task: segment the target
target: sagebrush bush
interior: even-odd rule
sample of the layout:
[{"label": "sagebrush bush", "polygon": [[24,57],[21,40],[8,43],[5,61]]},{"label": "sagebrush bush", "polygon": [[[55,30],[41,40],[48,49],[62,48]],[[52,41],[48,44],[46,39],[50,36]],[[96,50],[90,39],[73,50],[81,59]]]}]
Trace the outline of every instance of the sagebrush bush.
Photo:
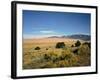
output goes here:
[{"label": "sagebrush bush", "polygon": [[83,45],[88,45],[89,48],[91,48],[91,43],[89,42],[84,42]]},{"label": "sagebrush bush", "polygon": [[59,42],[56,44],[56,48],[64,48],[65,47],[65,43],[63,42]]},{"label": "sagebrush bush", "polygon": [[74,47],[74,45],[71,45],[71,47]]},{"label": "sagebrush bush", "polygon": [[40,47],[36,47],[35,50],[40,50]]},{"label": "sagebrush bush", "polygon": [[78,55],[78,50],[80,49],[77,49],[73,50],[73,53]]},{"label": "sagebrush bush", "polygon": [[72,56],[70,49],[65,49],[67,50],[63,50],[61,54],[60,59],[62,60],[66,59],[67,60],[71,58]]},{"label": "sagebrush bush", "polygon": [[[52,48],[52,46],[48,48],[49,47],[41,47],[40,49],[40,46],[35,47],[33,51],[29,53],[25,52],[24,57],[24,62],[23,60],[24,64],[23,69],[29,69],[44,68],[51,68],[66,67],[83,66],[90,65],[90,59],[91,61],[90,56],[91,56],[90,54],[90,50],[91,50],[89,46],[91,44],[89,43],[85,43],[81,44],[81,42],[79,46],[79,42],[75,42],[78,43],[78,45],[76,44],[78,46],[77,48],[74,44],[74,46],[75,47],[71,47],[72,43],[71,45],[66,47],[65,43],[61,43],[65,45],[61,45],[60,43],[59,48],[56,48],[54,45]],[[75,48],[76,51],[74,53],[73,50]],[[76,54],[77,52],[77,56]]]},{"label": "sagebrush bush", "polygon": [[80,66],[87,66],[91,65],[91,49],[87,46],[89,45],[81,45],[78,52],[78,59],[79,57],[78,62]]},{"label": "sagebrush bush", "polygon": [[81,56],[86,56],[90,54],[90,47],[89,49],[88,45],[81,45],[78,51],[78,54]]},{"label": "sagebrush bush", "polygon": [[82,44],[81,43],[78,39],[77,42],[75,44],[76,47],[78,47]]}]

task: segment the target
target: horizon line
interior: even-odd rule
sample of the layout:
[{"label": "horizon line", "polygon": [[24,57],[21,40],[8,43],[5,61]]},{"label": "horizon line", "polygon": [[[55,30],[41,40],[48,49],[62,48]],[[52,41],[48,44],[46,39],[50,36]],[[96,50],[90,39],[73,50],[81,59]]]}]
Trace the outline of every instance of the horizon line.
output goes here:
[{"label": "horizon line", "polygon": [[24,37],[23,35],[23,39],[39,39],[44,38],[55,37],[62,38],[60,37],[64,36],[68,37],[66,36],[78,35],[86,35],[91,36],[91,34],[87,34],[79,33],[81,34],[76,34],[64,35],[47,35],[43,36],[43,35],[38,36],[34,35],[36,36],[30,35],[31,36],[26,36]]}]

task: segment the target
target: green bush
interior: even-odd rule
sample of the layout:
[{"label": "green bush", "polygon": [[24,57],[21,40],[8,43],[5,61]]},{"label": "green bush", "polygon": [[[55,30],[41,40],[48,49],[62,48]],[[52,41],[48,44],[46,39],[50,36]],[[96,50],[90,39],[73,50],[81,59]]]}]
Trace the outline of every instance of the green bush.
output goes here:
[{"label": "green bush", "polygon": [[40,47],[36,47],[35,50],[40,50]]},{"label": "green bush", "polygon": [[56,48],[64,48],[65,47],[65,43],[63,42],[59,42],[56,44]]},{"label": "green bush", "polygon": [[45,54],[44,55],[44,59],[48,61],[49,60],[51,59],[50,56],[51,55]]},{"label": "green bush", "polygon": [[74,47],[74,45],[71,45],[71,47]]},{"label": "green bush", "polygon": [[48,50],[48,48],[45,49]]},{"label": "green bush", "polygon": [[76,56],[76,55],[73,54],[70,49],[67,49],[61,52],[63,53],[59,56],[58,67],[64,67],[75,66],[76,65],[78,60]]},{"label": "green bush", "polygon": [[87,46],[89,45],[81,45],[79,49],[78,54],[83,57],[84,56],[88,56],[90,53],[91,52],[89,47]]},{"label": "green bush", "polygon": [[78,39],[77,42],[75,44],[76,47],[78,47],[82,44],[81,43]]},{"label": "green bush", "polygon": [[76,49],[74,50],[73,51],[74,54],[78,54],[78,49]]},{"label": "green bush", "polygon": [[72,56],[71,51],[68,49],[64,50],[63,50],[59,58],[61,59],[59,60],[67,60],[71,58]]},{"label": "green bush", "polygon": [[91,65],[91,49],[87,46],[89,45],[81,45],[78,52],[79,60],[80,61],[78,61],[80,66],[87,66]]},{"label": "green bush", "polygon": [[91,48],[91,43],[89,42],[84,42],[83,45],[88,45],[89,48]]}]

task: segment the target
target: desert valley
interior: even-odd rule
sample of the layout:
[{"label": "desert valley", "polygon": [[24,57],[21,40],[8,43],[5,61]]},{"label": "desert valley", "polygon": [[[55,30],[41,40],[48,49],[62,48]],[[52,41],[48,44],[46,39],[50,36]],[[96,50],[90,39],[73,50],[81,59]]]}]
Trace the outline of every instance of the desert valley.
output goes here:
[{"label": "desert valley", "polygon": [[91,60],[91,48],[90,37],[81,35],[77,36],[79,37],[63,37],[65,36],[61,37],[56,37],[56,36],[44,38],[39,38],[33,39],[35,38],[29,39],[23,39],[23,69],[29,69],[46,68],[52,68],[67,67],[71,67],[86,66],[90,66]]}]

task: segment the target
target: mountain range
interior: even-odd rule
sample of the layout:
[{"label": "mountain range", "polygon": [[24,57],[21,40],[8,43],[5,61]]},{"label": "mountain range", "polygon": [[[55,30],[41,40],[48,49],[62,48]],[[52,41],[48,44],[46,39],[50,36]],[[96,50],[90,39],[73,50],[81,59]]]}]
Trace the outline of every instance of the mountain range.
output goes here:
[{"label": "mountain range", "polygon": [[65,36],[67,35],[62,36],[58,37],[60,36],[53,36],[47,38],[68,38],[75,39],[86,40],[87,41],[91,39],[91,36],[90,35],[78,34],[72,34],[74,35],[69,35]]}]

